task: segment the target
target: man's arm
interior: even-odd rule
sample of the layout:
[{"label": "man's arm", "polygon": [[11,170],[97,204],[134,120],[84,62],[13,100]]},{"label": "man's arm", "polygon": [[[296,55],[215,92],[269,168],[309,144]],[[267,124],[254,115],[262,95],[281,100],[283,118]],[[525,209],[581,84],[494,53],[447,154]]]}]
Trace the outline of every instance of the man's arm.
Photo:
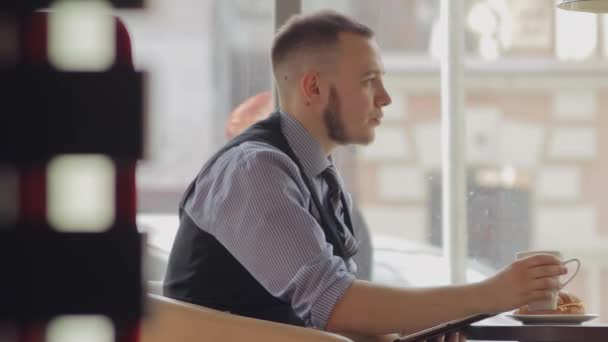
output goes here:
[{"label": "man's arm", "polygon": [[365,281],[356,280],[349,288],[339,303],[335,306],[328,323],[327,330],[334,332],[355,332],[365,334],[384,334],[394,332],[410,333],[451,320],[484,311],[481,305],[475,297],[476,285],[430,288],[397,288],[380,285]]},{"label": "man's arm", "polygon": [[341,258],[333,255],[333,248],[326,240],[323,230],[309,211],[310,195],[301,177],[301,173],[296,164],[286,155],[274,148],[262,143],[246,143],[229,151],[218,160],[211,171],[217,176],[198,179],[194,203],[185,209],[199,227],[213,235],[258,282],[273,296],[291,304],[294,311],[306,324],[323,330],[335,304],[342,296],[355,278]]},{"label": "man's arm", "polygon": [[518,260],[494,276],[482,282],[467,285],[430,288],[395,288],[357,280],[352,284],[333,310],[326,329],[333,332],[352,332],[371,335],[399,332],[410,333],[452,320],[481,313],[490,313],[510,310],[534,300],[546,298],[552,289],[557,289],[559,284],[554,277],[565,273],[565,269],[557,258],[546,255],[539,255],[526,259]]}]

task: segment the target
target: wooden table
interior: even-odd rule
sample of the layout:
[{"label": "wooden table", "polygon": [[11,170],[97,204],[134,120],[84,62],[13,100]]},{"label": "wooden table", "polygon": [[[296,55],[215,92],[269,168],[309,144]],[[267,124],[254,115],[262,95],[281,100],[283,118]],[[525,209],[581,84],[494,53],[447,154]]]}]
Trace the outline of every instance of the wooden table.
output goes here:
[{"label": "wooden table", "polygon": [[473,325],[464,330],[468,340],[503,341],[538,342],[608,342],[608,325],[551,325]]}]

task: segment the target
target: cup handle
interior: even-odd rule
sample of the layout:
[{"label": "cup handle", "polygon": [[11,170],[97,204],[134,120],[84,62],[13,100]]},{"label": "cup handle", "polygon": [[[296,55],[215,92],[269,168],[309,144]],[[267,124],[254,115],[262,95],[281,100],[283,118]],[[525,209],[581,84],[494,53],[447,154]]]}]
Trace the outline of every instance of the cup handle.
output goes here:
[{"label": "cup handle", "polygon": [[562,288],[564,287],[576,276],[580,269],[581,264],[580,260],[576,258],[573,258],[562,262],[562,265],[565,265],[571,262],[576,262],[577,264],[576,270],[575,271],[570,278],[563,283],[560,288]]}]

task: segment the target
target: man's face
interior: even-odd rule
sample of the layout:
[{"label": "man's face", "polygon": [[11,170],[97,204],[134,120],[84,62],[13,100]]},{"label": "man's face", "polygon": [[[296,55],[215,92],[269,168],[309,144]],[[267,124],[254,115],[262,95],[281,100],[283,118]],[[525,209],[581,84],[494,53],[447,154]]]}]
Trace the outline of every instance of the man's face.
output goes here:
[{"label": "man's face", "polygon": [[369,144],[374,140],[374,128],[379,125],[382,118],[382,107],[390,104],[391,100],[385,89],[382,81],[383,69],[377,46],[373,40],[352,34],[341,34],[335,82],[330,85],[327,103],[323,112],[324,122],[329,138],[339,144]]}]

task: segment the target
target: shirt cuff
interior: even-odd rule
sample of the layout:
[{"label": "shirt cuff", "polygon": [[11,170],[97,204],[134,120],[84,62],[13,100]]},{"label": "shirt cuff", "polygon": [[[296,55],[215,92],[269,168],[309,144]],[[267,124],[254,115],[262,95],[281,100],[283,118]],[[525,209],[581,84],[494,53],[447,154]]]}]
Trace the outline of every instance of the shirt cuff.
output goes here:
[{"label": "shirt cuff", "polygon": [[345,271],[343,275],[337,277],[335,281],[329,285],[313,306],[311,312],[311,321],[312,327],[322,330],[325,330],[331,314],[334,308],[355,280],[355,276]]}]

